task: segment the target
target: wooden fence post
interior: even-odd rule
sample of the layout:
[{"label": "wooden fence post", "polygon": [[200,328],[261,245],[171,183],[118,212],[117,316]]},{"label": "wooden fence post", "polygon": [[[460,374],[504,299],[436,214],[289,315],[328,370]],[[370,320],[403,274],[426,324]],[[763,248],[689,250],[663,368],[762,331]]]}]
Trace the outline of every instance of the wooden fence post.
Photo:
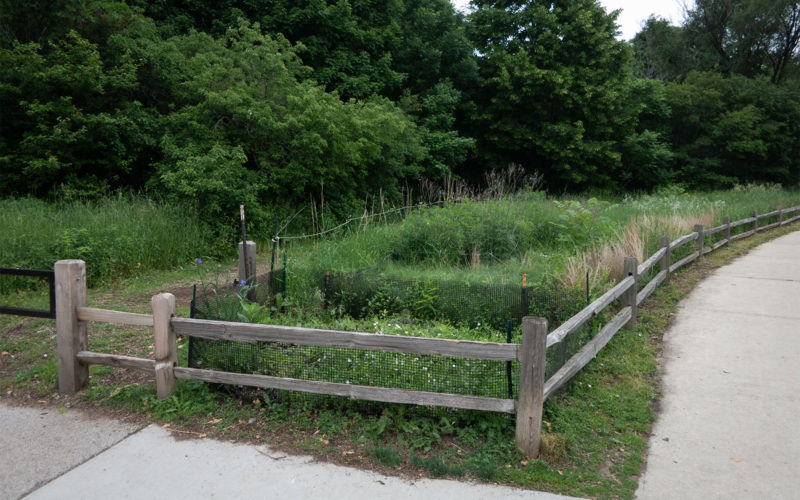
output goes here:
[{"label": "wooden fence post", "polygon": [[166,398],[176,390],[177,386],[173,369],[177,363],[176,337],[171,325],[171,320],[175,310],[175,296],[169,293],[163,293],[154,296],[151,300],[154,324],[155,370],[157,394],[157,398]]},{"label": "wooden fence post", "polygon": [[239,259],[238,268],[238,276],[239,282],[253,283],[252,282],[256,275],[256,243],[248,240],[245,248],[242,242],[238,242],[238,255]]},{"label": "wooden fence post", "polygon": [[753,210],[753,219],[754,217],[753,226],[753,230],[754,232],[758,232],[758,212],[757,210]]},{"label": "wooden fence post", "polygon": [[541,429],[542,411],[544,400],[544,377],[545,361],[548,326],[545,318],[527,316],[522,318],[522,342],[520,352],[520,371],[519,394],[516,411],[516,447],[531,459],[538,456],[541,437]]},{"label": "wooden fence post", "polygon": [[723,222],[725,226],[725,237],[727,244],[728,242],[729,244],[731,235],[730,218],[728,215],[723,218]]},{"label": "wooden fence post", "polygon": [[779,227],[783,225],[783,216],[782,205],[780,204],[777,205],[778,217],[778,225]]},{"label": "wooden fence post", "polygon": [[665,249],[665,253],[661,260],[661,271],[666,271],[664,282],[668,283],[670,279],[670,271],[669,273],[671,253],[670,244],[671,243],[669,237],[665,235],[666,236],[662,236],[660,243],[661,247]]},{"label": "wooden fence post", "polygon": [[627,306],[631,307],[631,319],[625,324],[624,328],[630,330],[635,328],[637,321],[637,303],[636,305],[638,290],[638,271],[637,273],[638,264],[637,259],[633,257],[626,257],[624,261],[624,275],[627,277],[634,277],[634,284],[621,296],[623,308]]},{"label": "wooden fence post", "polygon": [[86,277],[85,262],[81,260],[60,260],[55,263],[56,325],[58,365],[58,387],[60,392],[67,393],[72,393],[81,389],[88,379],[88,366],[77,359],[77,352],[88,350],[88,336],[85,322],[78,320],[76,307],[86,307]]},{"label": "wooden fence post", "polygon": [[699,224],[694,226],[694,231],[698,233],[697,242],[698,259],[702,258],[704,254],[704,242],[703,225]]}]

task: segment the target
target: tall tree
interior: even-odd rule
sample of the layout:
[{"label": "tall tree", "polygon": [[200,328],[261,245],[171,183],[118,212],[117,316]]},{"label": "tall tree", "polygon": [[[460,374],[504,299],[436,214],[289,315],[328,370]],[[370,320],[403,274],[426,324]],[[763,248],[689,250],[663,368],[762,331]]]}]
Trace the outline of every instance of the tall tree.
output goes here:
[{"label": "tall tree", "polygon": [[800,3],[788,0],[697,0],[695,8],[689,11],[686,26],[687,33],[699,45],[705,44],[714,54],[712,61],[714,67],[696,68],[703,70],[718,70],[724,74],[738,74],[750,77],[768,75],[775,84],[787,78],[792,63],[798,56],[798,44],[800,40]]},{"label": "tall tree", "polygon": [[545,182],[553,189],[577,189],[593,186],[611,186],[622,163],[617,141],[625,135],[628,127],[623,99],[629,55],[628,45],[617,40],[616,13],[609,14],[594,0],[519,1],[499,0],[473,0],[474,11],[469,17],[471,37],[477,48],[482,83],[473,120],[473,136],[477,137],[483,154],[480,165],[502,168],[510,163],[520,164],[529,171],[537,170],[545,174]]}]

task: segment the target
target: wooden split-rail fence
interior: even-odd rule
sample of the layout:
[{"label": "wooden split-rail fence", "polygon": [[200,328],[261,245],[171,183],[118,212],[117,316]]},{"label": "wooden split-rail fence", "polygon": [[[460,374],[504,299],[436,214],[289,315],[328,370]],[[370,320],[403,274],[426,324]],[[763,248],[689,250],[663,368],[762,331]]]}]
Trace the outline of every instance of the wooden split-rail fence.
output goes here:
[{"label": "wooden split-rail fence", "polygon": [[[521,344],[511,344],[412,337],[182,318],[175,316],[175,297],[167,292],[152,297],[152,314],[131,313],[86,307],[86,266],[82,260],[62,260],[55,264],[56,296],[56,317],[59,391],[70,393],[82,389],[88,378],[88,367],[93,364],[144,370],[155,374],[158,398],[167,397],[175,391],[178,379],[192,379],[210,382],[333,395],[374,401],[439,406],[516,414],[516,444],[521,451],[532,458],[538,455],[543,402],[587,365],[621,328],[633,329],[637,319],[637,307],[678,269],[727,243],[800,219],[800,215],[786,216],[800,211],[800,205],[787,209],[777,207],[775,211],[732,222],[726,217],[722,225],[711,229],[695,226],[694,231],[673,241],[663,236],[660,249],[641,264],[634,258],[625,258],[624,267],[626,277],[596,300],[548,334],[547,320],[529,316],[523,319]],[[508,399],[377,387],[180,367],[177,363],[176,339],[178,335],[209,339],[358,349],[503,361],[520,361],[520,381],[517,399]],[[87,328],[88,321],[152,327],[154,332],[154,360],[89,351]],[[589,342],[548,379],[544,379],[546,349],[561,342],[619,299],[622,307]],[[672,252],[692,242],[696,250],[677,262],[671,263]],[[639,278],[658,264],[659,273],[639,291]],[[712,246],[704,246],[704,237],[723,232],[725,237]],[[731,236],[731,228],[750,224],[748,231]],[[760,227],[759,221],[776,217],[775,222]]]}]

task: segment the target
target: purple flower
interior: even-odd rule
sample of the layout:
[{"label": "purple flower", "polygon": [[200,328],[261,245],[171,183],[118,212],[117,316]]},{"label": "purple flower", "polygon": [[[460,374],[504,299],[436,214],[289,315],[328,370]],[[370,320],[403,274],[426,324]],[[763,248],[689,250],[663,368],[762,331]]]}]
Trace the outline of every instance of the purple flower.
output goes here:
[{"label": "purple flower", "polygon": [[200,258],[199,258],[194,261],[198,264],[202,264],[203,262],[204,261]]}]

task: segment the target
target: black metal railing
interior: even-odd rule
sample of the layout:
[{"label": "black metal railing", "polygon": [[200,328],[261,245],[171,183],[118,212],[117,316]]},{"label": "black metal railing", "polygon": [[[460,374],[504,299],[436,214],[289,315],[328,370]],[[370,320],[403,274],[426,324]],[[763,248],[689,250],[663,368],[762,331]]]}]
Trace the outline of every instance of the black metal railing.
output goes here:
[{"label": "black metal railing", "polygon": [[12,307],[8,307],[0,305],[0,314],[4,314],[55,319],[56,315],[55,288],[55,272],[52,270],[37,270],[10,268],[0,268],[0,275],[25,276],[32,277],[47,278],[49,285],[49,302],[50,306],[49,310],[40,310]]}]

